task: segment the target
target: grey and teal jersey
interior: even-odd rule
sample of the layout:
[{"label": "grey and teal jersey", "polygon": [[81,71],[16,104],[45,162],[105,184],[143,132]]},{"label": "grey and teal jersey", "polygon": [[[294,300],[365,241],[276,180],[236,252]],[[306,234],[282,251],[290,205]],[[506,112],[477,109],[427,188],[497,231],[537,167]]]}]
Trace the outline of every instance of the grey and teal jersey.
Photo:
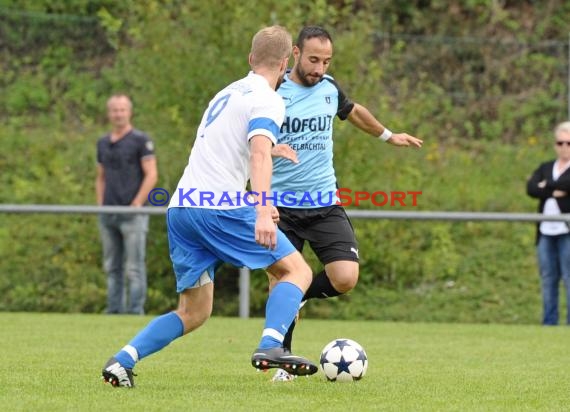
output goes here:
[{"label": "grey and teal jersey", "polygon": [[274,159],[272,183],[272,192],[277,193],[273,202],[278,206],[301,208],[314,208],[332,205],[338,200],[336,196],[337,185],[333,162],[333,120],[336,115],[342,120],[346,119],[354,106],[331,76],[325,74],[320,82],[309,88],[293,82],[287,74],[277,92],[282,96],[286,108],[285,117],[277,140],[277,144],[287,144],[297,152],[299,163],[295,164],[288,160],[281,158]]}]

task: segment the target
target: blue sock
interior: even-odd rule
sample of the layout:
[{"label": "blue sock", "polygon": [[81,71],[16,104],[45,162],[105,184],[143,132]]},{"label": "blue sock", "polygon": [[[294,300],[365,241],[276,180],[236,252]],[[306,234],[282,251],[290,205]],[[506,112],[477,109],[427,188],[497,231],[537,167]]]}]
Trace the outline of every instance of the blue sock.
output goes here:
[{"label": "blue sock", "polygon": [[299,305],[304,294],[299,287],[289,282],[279,282],[273,289],[268,299],[266,306],[266,319],[261,341],[259,345],[259,349],[265,349],[277,347],[281,347],[283,342],[284,336],[295,317],[299,309]]},{"label": "blue sock", "polygon": [[160,350],[176,339],[183,335],[184,327],[182,321],[176,313],[172,312],[161,316],[154,319],[141,331],[120,351],[114,356],[123,367],[130,369],[134,367],[136,362],[145,357]]}]

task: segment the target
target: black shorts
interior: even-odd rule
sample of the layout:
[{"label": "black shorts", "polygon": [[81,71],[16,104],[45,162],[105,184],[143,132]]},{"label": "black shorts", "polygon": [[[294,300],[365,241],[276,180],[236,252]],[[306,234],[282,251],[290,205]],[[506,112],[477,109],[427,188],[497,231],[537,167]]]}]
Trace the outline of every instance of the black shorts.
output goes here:
[{"label": "black shorts", "polygon": [[305,241],[309,242],[310,246],[322,264],[345,260],[359,262],[358,247],[353,227],[343,207],[335,205],[326,207],[306,209],[278,207],[280,218],[279,227],[298,251],[302,252]]}]

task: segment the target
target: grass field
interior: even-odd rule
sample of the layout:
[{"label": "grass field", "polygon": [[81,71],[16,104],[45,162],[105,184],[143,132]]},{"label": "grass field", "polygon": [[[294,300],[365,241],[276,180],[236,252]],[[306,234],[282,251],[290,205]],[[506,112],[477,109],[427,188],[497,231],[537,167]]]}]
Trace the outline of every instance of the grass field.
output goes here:
[{"label": "grass field", "polygon": [[262,327],[262,319],[213,318],[199,331],[175,342],[161,352],[146,359],[137,366],[136,389],[115,389],[100,382],[100,369],[104,362],[151,318],[118,316],[0,313],[0,410],[17,411],[103,410],[108,411],[346,411],[390,410],[394,411],[469,410],[568,410],[570,398],[568,381],[570,328],[561,327],[437,324],[409,324],[369,322],[348,322],[304,319],[297,328],[295,352],[317,360],[322,346],[336,337],[349,337],[361,343],[367,351],[370,362],[367,377],[356,383],[329,383],[321,373],[287,383],[270,383],[270,374],[256,372],[248,363]]}]

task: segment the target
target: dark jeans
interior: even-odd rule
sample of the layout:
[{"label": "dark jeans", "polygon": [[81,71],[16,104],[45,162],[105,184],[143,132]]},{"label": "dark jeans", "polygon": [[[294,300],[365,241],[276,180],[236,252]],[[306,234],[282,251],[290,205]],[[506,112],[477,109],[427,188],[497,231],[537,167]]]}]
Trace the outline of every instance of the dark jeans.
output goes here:
[{"label": "dark jeans", "polygon": [[537,248],[541,280],[543,303],[543,325],[557,325],[559,315],[558,308],[560,279],[562,279],[565,287],[567,312],[566,323],[570,325],[570,234],[551,236],[541,234]]},{"label": "dark jeans", "polygon": [[[121,313],[144,314],[144,304],[146,299],[147,281],[145,261],[146,249],[146,236],[148,229],[148,215],[101,214],[99,218],[99,226],[103,248],[103,266],[108,278],[108,288],[107,313]],[[129,282],[129,296],[127,308],[127,295],[126,278]]]}]

